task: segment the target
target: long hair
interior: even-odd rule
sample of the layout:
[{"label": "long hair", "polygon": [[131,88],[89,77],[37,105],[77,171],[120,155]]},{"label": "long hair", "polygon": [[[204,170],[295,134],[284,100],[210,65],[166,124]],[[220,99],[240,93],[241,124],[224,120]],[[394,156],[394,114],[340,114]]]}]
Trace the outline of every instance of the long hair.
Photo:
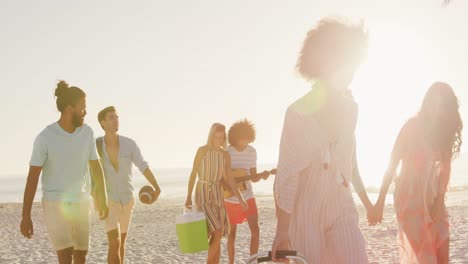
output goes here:
[{"label": "long hair", "polygon": [[[420,110],[418,116],[425,128],[429,129],[430,140],[433,147],[445,157],[449,157],[450,158],[458,156],[462,143],[462,133],[463,125],[459,111],[459,105],[458,100],[451,86],[442,82],[436,82],[430,87],[425,96]],[[438,112],[434,113],[434,109],[438,109]]]},{"label": "long hair", "polygon": [[218,123],[214,123],[211,127],[210,131],[209,132],[207,143],[206,145],[211,148],[214,148],[213,141],[215,133],[219,132],[223,132],[224,134],[224,139],[222,145],[221,143],[222,148],[226,149],[227,145],[227,141],[226,128],[223,124]]}]

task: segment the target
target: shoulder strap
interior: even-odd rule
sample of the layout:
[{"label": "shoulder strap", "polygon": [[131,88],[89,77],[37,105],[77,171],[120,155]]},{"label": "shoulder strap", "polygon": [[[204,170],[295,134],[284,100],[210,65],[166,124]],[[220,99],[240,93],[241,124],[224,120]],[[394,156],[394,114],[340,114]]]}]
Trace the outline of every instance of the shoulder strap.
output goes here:
[{"label": "shoulder strap", "polygon": [[198,171],[199,168],[201,163],[205,156],[208,151],[209,150],[205,148],[203,149],[202,150],[201,155],[200,155],[196,169]]}]

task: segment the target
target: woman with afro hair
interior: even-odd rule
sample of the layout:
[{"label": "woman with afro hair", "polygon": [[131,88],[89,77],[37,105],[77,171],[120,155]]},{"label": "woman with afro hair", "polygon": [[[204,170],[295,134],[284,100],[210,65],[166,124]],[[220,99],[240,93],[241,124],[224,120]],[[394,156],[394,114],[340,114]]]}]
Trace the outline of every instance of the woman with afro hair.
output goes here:
[{"label": "woman with afro hair", "polygon": [[357,118],[357,104],[349,95],[349,88],[355,73],[366,56],[367,44],[367,34],[361,24],[354,24],[339,18],[326,18],[319,21],[317,25],[308,32],[299,55],[297,70],[306,81],[313,83],[312,90],[287,108],[280,146],[277,175],[275,180],[274,191],[278,220],[276,234],[272,247],[274,260],[277,250],[293,249],[304,255],[309,263],[363,264],[368,262],[364,238],[359,227],[358,212],[354,203],[350,186],[351,182],[369,211],[372,206],[365,193],[357,168],[355,145],[355,130]]}]

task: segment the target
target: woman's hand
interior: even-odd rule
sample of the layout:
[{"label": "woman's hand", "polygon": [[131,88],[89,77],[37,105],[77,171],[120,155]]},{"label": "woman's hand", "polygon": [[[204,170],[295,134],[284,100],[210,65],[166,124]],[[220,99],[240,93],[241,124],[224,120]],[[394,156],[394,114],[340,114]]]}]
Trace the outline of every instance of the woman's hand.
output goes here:
[{"label": "woman's hand", "polygon": [[188,209],[192,209],[192,201],[190,197],[187,197],[185,204],[185,207]]},{"label": "woman's hand", "polygon": [[372,211],[373,211],[371,219],[373,220],[374,224],[381,223],[383,219],[384,206],[384,202],[382,201],[378,201],[374,207]]},{"label": "woman's hand", "polygon": [[272,260],[275,262],[280,262],[289,263],[289,260],[285,259],[277,259],[276,256],[276,252],[282,250],[290,250],[289,236],[287,232],[281,232],[277,230],[277,233],[273,242],[271,251],[272,253]]},{"label": "woman's hand", "polygon": [[376,207],[374,206],[373,206],[367,209],[367,217],[368,223],[371,227],[372,226],[376,225],[379,221],[380,220],[378,215],[379,215]]}]

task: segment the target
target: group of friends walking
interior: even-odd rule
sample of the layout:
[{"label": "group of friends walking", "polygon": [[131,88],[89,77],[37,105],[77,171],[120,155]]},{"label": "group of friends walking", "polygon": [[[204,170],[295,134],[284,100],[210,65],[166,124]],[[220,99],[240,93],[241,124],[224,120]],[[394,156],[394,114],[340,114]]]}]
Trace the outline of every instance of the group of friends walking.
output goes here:
[{"label": "group of friends walking", "polygon": [[[189,179],[186,206],[204,212],[207,220],[209,244],[207,263],[220,263],[222,237],[227,237],[229,263],[235,263],[237,225],[247,222],[251,233],[250,254],[256,254],[259,250],[260,233],[258,211],[252,185],[276,173],[273,192],[276,206],[277,226],[271,249],[275,261],[286,261],[275,257],[276,251],[293,249],[303,254],[310,263],[342,263],[357,264],[368,263],[365,239],[359,226],[359,216],[352,194],[351,184],[365,206],[369,225],[375,225],[382,221],[386,195],[392,182],[395,182],[394,204],[397,221],[401,263],[449,263],[449,224],[445,201],[451,170],[451,161],[460,153],[462,124],[458,100],[451,86],[443,82],[435,82],[428,89],[419,111],[403,125],[394,145],[377,202],[373,204],[369,199],[358,169],[355,133],[358,117],[358,107],[349,88],[355,74],[366,55],[368,39],[365,27],[337,18],[324,18],[308,32],[299,55],[296,67],[300,75],[312,85],[312,90],[286,108],[277,168],[270,171],[257,172],[257,151],[252,145],[256,137],[255,125],[248,119],[238,121],[228,129],[222,123],[215,123],[209,128],[208,141],[197,149]],[[159,194],[161,190],[153,174],[134,140],[119,134],[119,117],[115,107],[106,107],[96,116],[106,136],[96,139],[92,129],[83,122],[86,114],[86,96],[83,90],[60,81],[55,91],[57,109],[61,112],[60,119],[44,129],[35,139],[25,191],[20,233],[31,239],[33,232],[31,210],[40,175],[42,174],[42,205],[48,233],[60,263],[85,263],[89,244],[89,194],[93,197],[94,205],[104,223],[109,243],[108,263],[123,263],[127,236],[135,203],[132,179],[132,165],[136,166]]]}]

